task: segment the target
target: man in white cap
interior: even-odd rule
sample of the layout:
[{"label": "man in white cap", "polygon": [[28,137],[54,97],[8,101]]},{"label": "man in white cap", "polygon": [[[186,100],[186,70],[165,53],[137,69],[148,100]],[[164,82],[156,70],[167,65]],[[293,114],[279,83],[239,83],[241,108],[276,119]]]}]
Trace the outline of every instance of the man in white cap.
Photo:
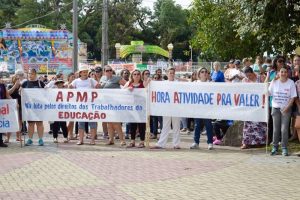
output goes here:
[{"label": "man in white cap", "polygon": [[[88,73],[89,69],[85,66],[80,66],[79,69],[79,78],[75,79],[69,86],[69,88],[83,89],[100,88],[99,82],[98,84],[97,81],[93,79],[88,77]],[[95,141],[97,126],[97,122],[88,122],[90,128],[91,136],[92,137],[91,140],[90,144],[93,145],[95,145]],[[85,122],[78,122],[79,141],[78,141],[77,145],[82,145],[83,143],[84,134]]]}]

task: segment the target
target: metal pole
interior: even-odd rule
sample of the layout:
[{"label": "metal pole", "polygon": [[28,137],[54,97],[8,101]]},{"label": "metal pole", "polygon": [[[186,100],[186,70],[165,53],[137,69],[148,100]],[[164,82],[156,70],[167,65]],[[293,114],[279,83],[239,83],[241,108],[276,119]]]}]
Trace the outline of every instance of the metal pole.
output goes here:
[{"label": "metal pole", "polygon": [[108,62],[108,28],[108,0],[103,0],[102,18],[102,39],[101,56],[101,66],[104,67]]},{"label": "metal pole", "polygon": [[78,69],[78,4],[77,0],[73,0],[73,57],[72,61],[73,67],[73,72],[76,72]]}]

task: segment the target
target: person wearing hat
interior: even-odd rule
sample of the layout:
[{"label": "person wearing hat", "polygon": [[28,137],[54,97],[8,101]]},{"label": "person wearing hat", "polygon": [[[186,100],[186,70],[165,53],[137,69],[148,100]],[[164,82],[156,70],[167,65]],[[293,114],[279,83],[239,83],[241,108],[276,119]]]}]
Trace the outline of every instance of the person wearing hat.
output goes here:
[{"label": "person wearing hat", "polygon": [[[100,84],[95,80],[91,78],[88,77],[89,68],[86,66],[83,65],[79,67],[79,78],[75,79],[69,86],[69,88],[83,89],[100,88]],[[88,122],[88,124],[90,128],[91,137],[91,141],[90,143],[91,145],[95,145],[95,141],[97,126],[97,122]],[[84,136],[85,122],[78,122],[78,126],[79,140],[77,143],[77,145],[82,145]]]},{"label": "person wearing hat", "polygon": [[240,60],[235,60],[232,66],[232,64],[229,65],[230,69],[229,67],[225,72],[225,78],[227,82],[241,82],[241,81],[245,76],[242,72],[240,68],[241,62]]},{"label": "person wearing hat", "polygon": [[[64,143],[67,143],[68,141],[68,131],[66,123],[66,121],[54,121],[53,125],[52,123],[53,131],[53,141],[54,143],[58,143],[58,138],[57,140],[59,130],[61,129],[63,134],[64,139]],[[60,89],[64,88],[64,83],[65,83],[63,79],[57,79],[54,83],[54,87],[52,88],[56,88]]]},{"label": "person wearing hat", "polygon": [[96,67],[95,70],[95,79],[99,84],[101,79],[101,78],[103,74],[103,71],[101,67]]}]

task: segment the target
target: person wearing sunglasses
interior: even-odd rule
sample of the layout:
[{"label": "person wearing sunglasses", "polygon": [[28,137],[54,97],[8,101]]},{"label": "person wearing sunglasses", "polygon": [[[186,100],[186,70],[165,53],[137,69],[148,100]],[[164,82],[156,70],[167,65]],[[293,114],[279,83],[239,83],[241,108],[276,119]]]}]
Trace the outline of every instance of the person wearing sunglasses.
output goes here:
[{"label": "person wearing sunglasses", "polygon": [[[207,139],[208,149],[211,150],[213,149],[213,131],[212,120],[210,119],[196,118],[194,121],[195,125],[194,138],[194,142],[190,147],[190,149],[199,149],[200,138],[201,128],[201,124],[203,124],[204,123],[207,134]],[[209,82],[209,78],[208,71],[205,67],[201,67],[198,71],[198,80],[195,82]]]},{"label": "person wearing sunglasses", "polygon": [[[120,76],[113,75],[113,71],[111,67],[112,66],[106,65],[104,68],[105,75],[101,77],[100,82],[100,87],[104,89],[119,89],[126,84],[127,81],[123,78]],[[114,145],[114,137],[116,131],[121,141],[120,145],[122,146],[126,146],[126,144],[122,128],[121,122],[107,122],[107,127],[109,136],[109,140],[107,144],[108,145]]]},{"label": "person wearing sunglasses", "polygon": [[[140,148],[144,148],[146,146],[144,145],[145,135],[146,123],[129,123],[129,130],[131,137],[131,141],[129,145],[126,147],[130,148],[135,147],[135,144],[136,132],[139,131],[140,137],[140,142],[138,146],[136,147]],[[145,81],[142,80],[141,73],[139,70],[135,70],[131,73],[129,81],[125,84],[123,88],[126,89],[133,90],[136,88],[143,88],[147,87],[147,86],[150,81],[150,79],[145,80]]]}]

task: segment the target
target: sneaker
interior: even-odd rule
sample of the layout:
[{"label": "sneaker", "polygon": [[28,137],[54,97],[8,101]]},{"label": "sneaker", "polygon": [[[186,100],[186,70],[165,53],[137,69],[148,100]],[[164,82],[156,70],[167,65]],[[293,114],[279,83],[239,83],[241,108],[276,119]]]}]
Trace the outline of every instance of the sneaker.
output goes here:
[{"label": "sneaker", "polygon": [[68,141],[68,138],[64,138],[63,142],[66,143],[68,143],[69,139]]},{"label": "sneaker", "polygon": [[288,152],[287,148],[282,148],[282,155],[284,156],[288,156]]},{"label": "sneaker", "polygon": [[271,156],[279,154],[278,153],[278,148],[274,147],[273,147],[270,154]]},{"label": "sneaker", "polygon": [[193,143],[190,147],[190,149],[199,149],[199,144],[195,143]]},{"label": "sneaker", "polygon": [[125,139],[129,139],[129,135],[125,135]]},{"label": "sneaker", "polygon": [[184,128],[179,131],[183,132],[186,132],[187,130],[188,129]]},{"label": "sneaker", "polygon": [[44,143],[42,138],[41,137],[38,141],[39,146],[44,146]]},{"label": "sneaker", "polygon": [[54,138],[53,141],[54,143],[58,143],[58,139],[56,138]]},{"label": "sneaker", "polygon": [[53,134],[53,131],[51,130],[47,133],[49,134]]},{"label": "sneaker", "polygon": [[213,145],[221,145],[222,141],[217,139],[215,141],[214,139]]},{"label": "sneaker", "polygon": [[213,145],[214,144],[210,143],[208,145],[208,150],[212,150],[213,149]]},{"label": "sneaker", "polygon": [[31,146],[33,143],[32,139],[29,138],[26,143],[25,146]]}]

